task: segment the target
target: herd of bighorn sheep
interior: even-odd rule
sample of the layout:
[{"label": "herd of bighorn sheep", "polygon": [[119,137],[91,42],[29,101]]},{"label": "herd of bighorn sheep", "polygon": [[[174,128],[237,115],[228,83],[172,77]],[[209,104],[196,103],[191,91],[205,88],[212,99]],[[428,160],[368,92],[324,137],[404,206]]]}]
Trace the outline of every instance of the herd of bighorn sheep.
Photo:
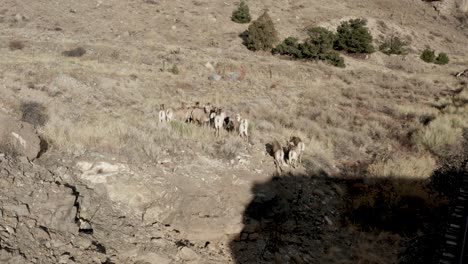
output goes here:
[{"label": "herd of bighorn sheep", "polygon": [[[213,128],[215,136],[219,138],[222,128],[229,132],[237,132],[240,137],[248,141],[248,129],[249,123],[248,119],[241,118],[240,114],[236,114],[234,118],[227,115],[222,108],[212,106],[210,103],[202,106],[197,102],[192,106],[187,106],[182,102],[180,108],[174,110],[170,108],[166,109],[164,104],[160,104],[159,119],[159,123],[165,123],[174,120],[187,123],[195,123],[207,127]],[[283,171],[282,166],[288,165],[295,169],[298,162],[302,164],[302,156],[305,149],[305,144],[298,136],[293,136],[288,139],[284,148],[281,145],[278,141],[274,141],[271,145],[271,155],[273,156],[277,171],[280,173]]]},{"label": "herd of bighorn sheep", "polygon": [[284,149],[278,141],[274,141],[271,145],[271,153],[274,159],[274,162],[276,166],[278,173],[282,172],[282,166],[286,164],[294,168],[296,168],[298,162],[302,164],[302,156],[305,149],[305,145],[302,141],[300,137],[293,136],[286,142],[286,146]]},{"label": "herd of bighorn sheep", "polygon": [[224,129],[230,132],[237,132],[242,139],[248,140],[248,129],[249,123],[248,119],[242,118],[239,113],[234,118],[227,115],[222,108],[212,106],[210,103],[202,106],[197,101],[194,106],[187,106],[182,101],[181,107],[175,110],[170,108],[166,109],[164,104],[160,104],[159,119],[159,123],[171,122],[169,121],[176,120],[182,122],[198,124],[202,126],[214,128],[216,137],[219,137],[222,129]]}]

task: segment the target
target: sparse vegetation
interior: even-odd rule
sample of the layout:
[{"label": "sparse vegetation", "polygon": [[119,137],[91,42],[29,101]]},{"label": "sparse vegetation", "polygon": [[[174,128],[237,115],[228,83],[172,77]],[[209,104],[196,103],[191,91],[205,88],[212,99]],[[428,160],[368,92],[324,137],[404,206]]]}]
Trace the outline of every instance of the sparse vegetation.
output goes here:
[{"label": "sparse vegetation", "polygon": [[267,51],[272,49],[278,40],[278,34],[275,28],[272,20],[266,11],[256,20],[252,22],[248,29],[247,37],[246,38],[245,43],[248,49],[255,51],[263,50]]},{"label": "sparse vegetation", "polygon": [[233,12],[231,18],[232,21],[238,23],[248,23],[251,21],[251,17],[250,13],[249,8],[245,1],[242,0],[239,5],[237,9],[234,11]]},{"label": "sparse vegetation", "polygon": [[244,143],[241,138],[235,137],[229,137],[222,143],[217,146],[216,151],[218,157],[228,160],[230,160],[236,158],[244,147]]},{"label": "sparse vegetation", "polygon": [[408,52],[408,47],[409,43],[400,39],[398,36],[391,36],[383,41],[383,43],[379,46],[379,50],[385,54],[389,55],[393,54],[398,55],[406,55]]},{"label": "sparse vegetation", "polygon": [[32,102],[24,102],[21,104],[22,120],[23,121],[31,124],[35,126],[44,126],[48,119],[48,115],[47,115],[45,106],[40,103],[30,101]]},{"label": "sparse vegetation", "polygon": [[62,55],[68,57],[79,57],[83,56],[86,52],[86,50],[82,47],[77,47],[77,48],[62,52]]},{"label": "sparse vegetation", "polygon": [[440,65],[444,65],[449,63],[449,58],[447,54],[445,53],[438,53],[440,54],[436,57],[435,62],[435,63]]},{"label": "sparse vegetation", "polygon": [[24,49],[25,45],[24,42],[18,40],[14,40],[9,43],[9,49],[13,51],[17,50],[21,50]]},{"label": "sparse vegetation", "polygon": [[431,48],[426,48],[422,53],[420,57],[422,60],[428,63],[430,63],[434,62],[435,58],[435,55],[434,50],[429,49]]},{"label": "sparse vegetation", "polygon": [[173,74],[178,75],[180,72],[179,67],[178,69],[177,65],[173,65],[169,70],[169,72],[171,72]]},{"label": "sparse vegetation", "polygon": [[374,177],[398,177],[410,179],[426,179],[430,177],[436,168],[436,161],[431,155],[427,154],[409,154],[397,153],[395,156],[388,159],[375,162],[369,166],[369,173]]},{"label": "sparse vegetation", "polygon": [[432,152],[439,156],[445,156],[453,151],[451,150],[458,148],[463,139],[463,130],[450,115],[442,115],[433,121],[416,134],[414,139],[417,146],[422,146]]},{"label": "sparse vegetation", "polygon": [[372,44],[373,39],[371,34],[366,26],[367,22],[363,19],[351,19],[351,20],[343,22],[338,26],[337,31],[336,39],[334,43],[334,48],[337,50],[342,50],[351,53],[370,53],[374,52],[374,48]]}]

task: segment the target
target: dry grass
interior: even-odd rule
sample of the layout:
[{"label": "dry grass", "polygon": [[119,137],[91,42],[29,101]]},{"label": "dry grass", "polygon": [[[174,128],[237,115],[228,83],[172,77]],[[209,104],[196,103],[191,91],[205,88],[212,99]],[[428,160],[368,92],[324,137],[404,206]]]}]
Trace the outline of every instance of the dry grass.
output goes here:
[{"label": "dry grass", "polygon": [[218,158],[229,160],[236,158],[245,148],[243,140],[238,137],[229,137],[226,139],[216,147],[216,153]]},{"label": "dry grass", "polygon": [[428,154],[420,154],[398,153],[393,157],[386,160],[377,161],[370,165],[368,169],[370,174],[375,177],[397,177],[419,179],[428,179],[432,174],[435,170],[437,166],[436,160],[432,156]]},{"label": "dry grass", "polygon": [[208,142],[210,137],[203,128],[190,124],[181,123],[176,121],[166,124],[158,124],[156,118],[148,122],[146,118],[139,116],[127,116],[123,119],[111,118],[101,114],[93,115],[92,119],[77,120],[73,116],[65,114],[61,116],[55,115],[51,117],[44,130],[45,135],[49,142],[61,149],[73,154],[78,155],[83,153],[87,150],[92,150],[100,152],[105,152],[127,156],[131,159],[156,159],[165,153],[165,149],[177,150],[185,146],[184,140]]},{"label": "dry grass", "polygon": [[459,110],[452,109],[454,112],[439,116],[426,127],[425,127],[415,135],[414,140],[416,145],[427,149],[439,156],[443,156],[452,153],[459,148],[463,140],[463,128],[468,126],[466,122],[468,115],[467,107],[464,109],[457,109]]},{"label": "dry grass", "polygon": [[12,41],[11,40],[8,46],[11,51],[19,50],[23,50],[25,47],[25,45],[23,41],[15,40]]}]

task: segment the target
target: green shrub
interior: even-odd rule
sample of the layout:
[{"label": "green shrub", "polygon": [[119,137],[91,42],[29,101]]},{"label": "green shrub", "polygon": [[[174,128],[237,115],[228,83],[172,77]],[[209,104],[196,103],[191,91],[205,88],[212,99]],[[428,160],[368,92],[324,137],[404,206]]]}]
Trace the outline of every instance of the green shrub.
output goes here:
[{"label": "green shrub", "polygon": [[303,58],[302,57],[302,52],[301,48],[302,48],[300,43],[298,43],[298,39],[292,37],[288,37],[281,43],[276,46],[272,51],[273,55],[274,54],[288,55],[297,59]]},{"label": "green shrub", "polygon": [[231,18],[232,21],[238,23],[249,23],[251,20],[251,18],[248,5],[243,1],[241,1],[238,7],[235,11],[233,11]]},{"label": "green shrub", "polygon": [[390,36],[392,37],[388,38],[380,45],[379,50],[385,54],[389,55],[392,54],[400,55],[404,55],[408,53],[408,47],[407,47],[409,43],[400,39],[399,37],[395,36]]},{"label": "green shrub", "polygon": [[434,51],[429,48],[426,48],[421,55],[420,58],[424,61],[428,63],[430,63],[434,62],[435,58],[435,54]]},{"label": "green shrub", "polygon": [[373,39],[371,34],[366,26],[366,21],[362,19],[351,19],[351,20],[343,22],[338,26],[337,31],[337,37],[334,43],[334,48],[337,50],[343,50],[352,53],[370,53],[374,52],[374,48],[372,44]]},{"label": "green shrub", "polygon": [[344,59],[337,51],[332,50],[328,52],[321,54],[320,60],[324,60],[335,66],[345,68]]},{"label": "green shrub", "polygon": [[443,65],[448,64],[449,60],[449,58],[447,54],[445,53],[440,53],[435,60],[435,63],[438,64]]},{"label": "green shrub", "polygon": [[259,18],[250,25],[248,29],[248,34],[245,43],[248,49],[255,51],[262,50],[271,50],[276,42],[278,41],[278,34],[274,26],[273,22],[267,12],[264,12]]},{"label": "green shrub", "polygon": [[316,27],[309,29],[309,36],[303,43],[299,43],[297,39],[291,37],[287,38],[273,49],[271,53],[276,54],[287,55],[297,59],[320,60],[327,61],[333,65],[340,67],[344,67],[344,60],[339,53],[333,50],[333,44],[336,38],[335,34],[327,29],[319,27]]},{"label": "green shrub", "polygon": [[[306,39],[305,44],[309,46],[309,52],[313,52],[310,54],[313,56],[318,56],[318,54],[326,53],[333,49],[333,44],[336,39],[336,35],[332,32],[324,28],[320,27],[315,27],[308,30],[309,37]],[[317,54],[314,54],[314,50],[315,52]]]},{"label": "green shrub", "polygon": [[167,71],[171,72],[171,73],[176,75],[180,73],[180,71],[178,67],[176,66],[178,65],[173,65],[173,67],[172,67]]}]

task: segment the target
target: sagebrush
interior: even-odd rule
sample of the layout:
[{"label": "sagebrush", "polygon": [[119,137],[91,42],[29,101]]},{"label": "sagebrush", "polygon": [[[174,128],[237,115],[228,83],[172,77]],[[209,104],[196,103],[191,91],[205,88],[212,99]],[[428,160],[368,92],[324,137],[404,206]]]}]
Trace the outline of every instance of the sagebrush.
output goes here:
[{"label": "sagebrush", "polygon": [[409,42],[405,41],[401,39],[397,36],[391,36],[383,41],[383,43],[379,46],[379,50],[383,53],[389,55],[393,54],[398,55],[404,55],[408,54],[409,49],[408,48]]},{"label": "sagebrush", "polygon": [[47,122],[48,118],[47,112],[46,111],[46,107],[40,103],[31,101],[32,102],[24,102],[21,104],[22,120],[23,121],[31,124],[35,126],[42,126]]}]

